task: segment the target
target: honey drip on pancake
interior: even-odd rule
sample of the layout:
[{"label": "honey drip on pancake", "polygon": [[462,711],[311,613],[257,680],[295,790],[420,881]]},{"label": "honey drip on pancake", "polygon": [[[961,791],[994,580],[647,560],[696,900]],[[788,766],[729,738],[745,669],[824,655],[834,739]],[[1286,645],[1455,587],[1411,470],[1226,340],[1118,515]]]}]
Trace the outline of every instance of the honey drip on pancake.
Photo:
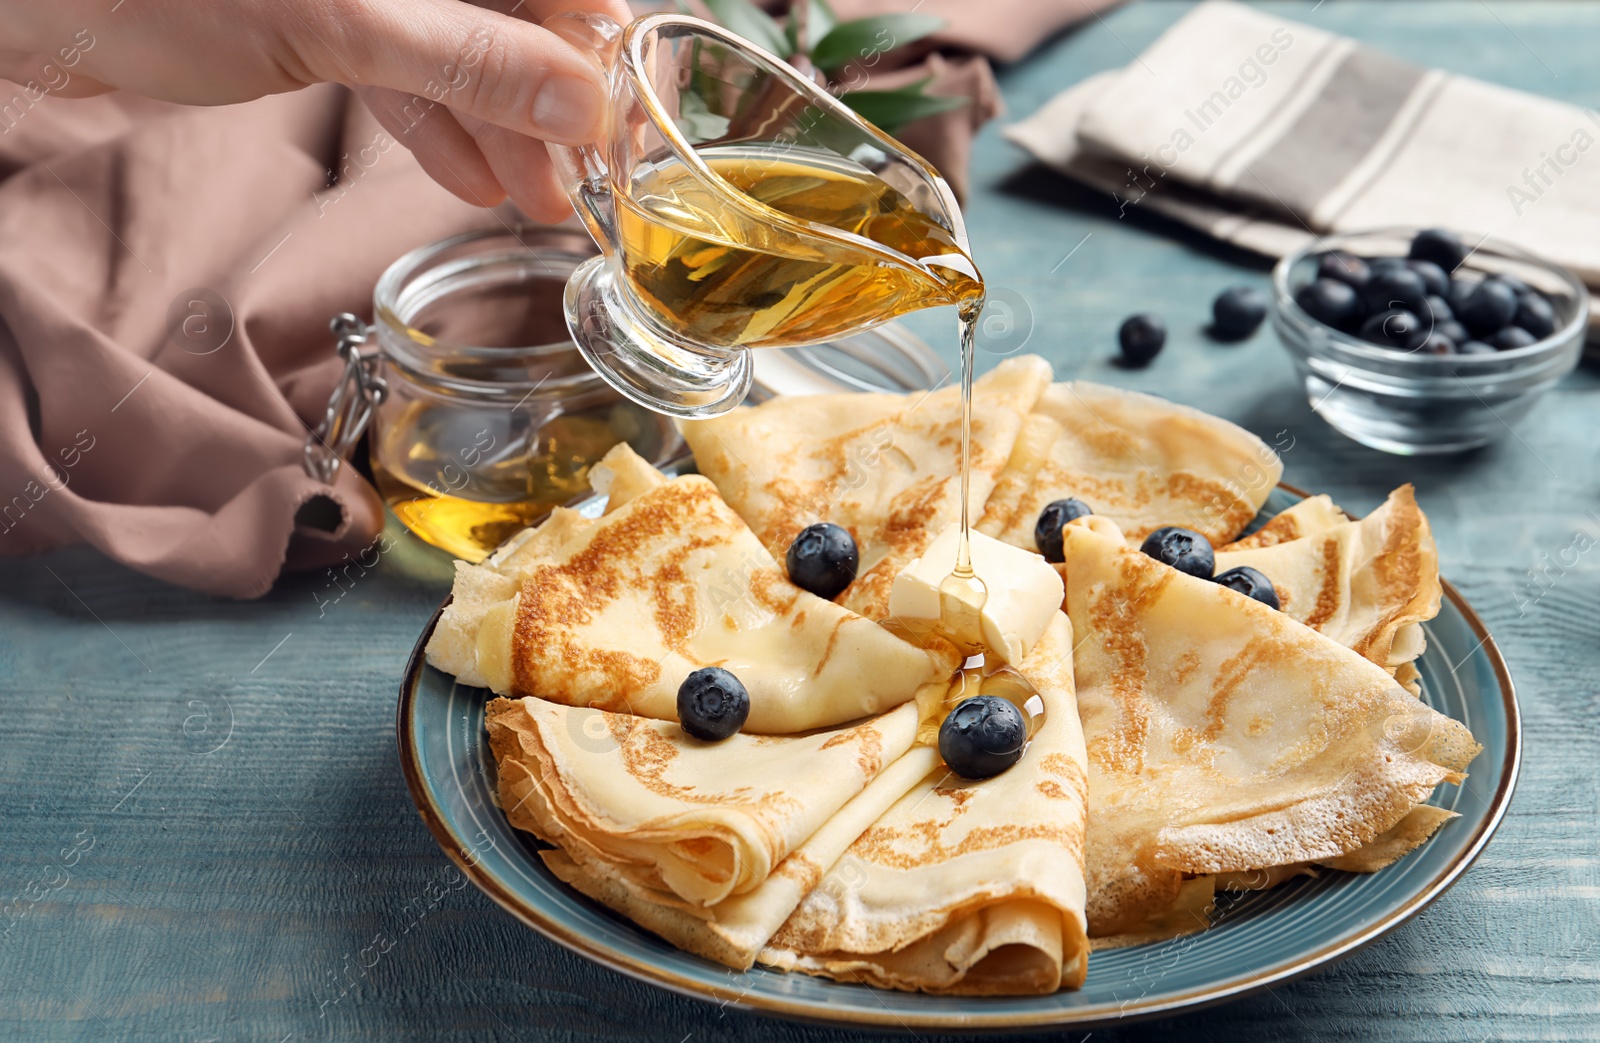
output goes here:
[{"label": "honey drip on pancake", "polygon": [[[1030,740],[1044,722],[1045,712],[1043,700],[1037,690],[1022,673],[988,653],[980,651],[969,656],[939,696],[922,704],[917,743],[937,747],[939,729],[945,716],[964,700],[980,695],[995,696],[1009,700],[1022,712]],[[890,617],[879,624],[909,643],[929,649],[947,648],[950,642],[942,623],[925,620]]]},{"label": "honey drip on pancake", "polygon": [[1009,699],[1022,713],[1030,740],[1043,722],[1044,704],[1034,686],[1019,672],[1002,662],[985,646],[981,616],[989,591],[982,577],[975,573],[971,558],[969,497],[971,472],[972,400],[977,324],[985,302],[982,280],[973,268],[970,278],[957,281],[969,292],[960,305],[958,314],[961,360],[960,535],[955,566],[940,584],[940,620],[936,626],[916,626],[910,621],[886,621],[899,635],[920,645],[938,639],[955,644],[968,658],[956,675],[938,707],[925,707],[917,741],[936,746],[943,718],[964,700],[983,694]]},{"label": "honey drip on pancake", "polygon": [[945,715],[965,700],[979,695],[1000,697],[1012,702],[1021,712],[1027,727],[1028,739],[1032,738],[1044,721],[1044,706],[1042,698],[1034,687],[1018,670],[980,653],[970,658],[952,681],[938,713],[922,720],[917,741],[937,746],[939,729]]}]

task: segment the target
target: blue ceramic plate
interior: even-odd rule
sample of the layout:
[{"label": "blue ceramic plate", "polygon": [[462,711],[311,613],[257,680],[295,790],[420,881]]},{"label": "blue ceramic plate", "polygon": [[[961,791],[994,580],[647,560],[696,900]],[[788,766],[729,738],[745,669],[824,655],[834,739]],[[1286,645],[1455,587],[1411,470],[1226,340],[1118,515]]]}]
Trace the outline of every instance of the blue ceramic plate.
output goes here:
[{"label": "blue ceramic plate", "polygon": [[[1418,662],[1425,701],[1467,725],[1484,746],[1462,787],[1442,785],[1431,801],[1460,813],[1427,843],[1395,865],[1370,876],[1327,871],[1317,879],[1301,878],[1267,891],[1221,898],[1213,927],[1186,938],[1094,954],[1082,990],[1015,998],[964,998],[902,993],[765,970],[737,973],[677,949],[564,886],[533,855],[540,843],[512,829],[491,798],[497,784],[484,726],[485,690],[465,687],[424,663],[423,648],[439,615],[430,620],[412,653],[400,692],[397,727],[400,759],[414,803],[445,851],[483,891],[527,925],[598,963],[693,998],[799,1019],[896,1028],[999,1031],[1065,1025],[1083,1026],[1170,1013],[1227,1000],[1301,976],[1359,949],[1400,925],[1443,892],[1468,868],[1487,843],[1507,808],[1518,772],[1520,741],[1518,706],[1509,674],[1495,643],[1466,601],[1446,582],[1439,616],[1426,626],[1428,647]],[[1305,495],[1280,486],[1261,513],[1270,517]]]}]

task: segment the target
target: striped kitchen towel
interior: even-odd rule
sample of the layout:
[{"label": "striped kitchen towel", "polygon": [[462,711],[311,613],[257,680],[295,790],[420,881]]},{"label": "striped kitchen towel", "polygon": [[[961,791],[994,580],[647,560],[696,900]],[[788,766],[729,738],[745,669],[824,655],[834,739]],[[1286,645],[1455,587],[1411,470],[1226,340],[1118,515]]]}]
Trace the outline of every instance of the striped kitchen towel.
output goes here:
[{"label": "striped kitchen towel", "polygon": [[1323,234],[1394,225],[1451,227],[1474,241],[1491,235],[1575,269],[1594,288],[1600,282],[1600,113],[1436,70],[1418,68],[1350,40],[1224,0],[1208,0],[1172,27],[1129,67],[1081,82],[1005,133],[1045,163],[1116,196],[1122,208],[1146,207],[1249,249],[1278,257]]}]

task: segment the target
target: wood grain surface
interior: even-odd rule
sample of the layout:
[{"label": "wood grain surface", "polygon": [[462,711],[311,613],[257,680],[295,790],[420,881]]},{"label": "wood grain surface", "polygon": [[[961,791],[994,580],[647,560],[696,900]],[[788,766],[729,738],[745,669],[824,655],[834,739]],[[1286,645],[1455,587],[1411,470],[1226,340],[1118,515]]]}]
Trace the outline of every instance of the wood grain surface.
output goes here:
[{"label": "wood grain surface", "polygon": [[[390,526],[397,545],[367,574],[291,576],[257,603],[221,602],[163,586],[80,550],[0,563],[0,1040],[519,1040],[529,1043],[612,1039],[685,1043],[856,1040],[863,1034],[782,1023],[660,992],[583,961],[520,926],[454,875],[410,805],[396,763],[393,722],[397,680],[415,636],[448,586],[448,560]],[[1200,334],[1213,295],[1232,282],[1266,287],[1264,263],[1077,188],[1031,166],[990,127],[978,145],[969,217],[976,251],[992,285],[1019,293],[1034,323],[1027,349],[1049,356],[1060,372],[1157,392],[1237,420],[1272,441],[1289,440],[1285,479],[1363,513],[1410,480],[1434,523],[1444,569],[1483,614],[1511,664],[1526,714],[1526,766],[1509,818],[1475,869],[1418,919],[1331,970],[1269,993],[1182,1018],[1094,1032],[1093,1039],[1459,1041],[1600,1038],[1600,550],[1560,558],[1600,538],[1600,379],[1580,369],[1499,445],[1457,458],[1409,460],[1369,451],[1335,434],[1309,411],[1286,356],[1267,329],[1242,346],[1214,345]],[[1268,4],[1269,10],[1377,44],[1407,59],[1586,104],[1600,102],[1600,7],[1565,3],[1333,3]],[[1001,74],[1009,112],[1020,117],[1086,74],[1125,64],[1187,8],[1147,2],[1104,15]],[[1120,371],[1109,362],[1116,325],[1135,310],[1160,311],[1172,329],[1167,351],[1145,372]],[[912,324],[953,359],[950,316],[921,315]]]}]

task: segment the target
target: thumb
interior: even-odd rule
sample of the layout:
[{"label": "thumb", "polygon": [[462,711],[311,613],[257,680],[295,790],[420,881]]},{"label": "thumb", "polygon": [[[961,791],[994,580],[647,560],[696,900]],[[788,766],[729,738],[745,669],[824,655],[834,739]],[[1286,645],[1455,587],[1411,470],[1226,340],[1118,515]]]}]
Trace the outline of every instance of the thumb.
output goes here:
[{"label": "thumb", "polygon": [[598,61],[554,34],[527,21],[454,0],[423,0],[409,4],[360,4],[362,24],[343,28],[344,55],[337,55],[332,78],[365,86],[396,89],[512,131],[564,144],[582,144],[595,140],[603,128],[607,89]]}]

